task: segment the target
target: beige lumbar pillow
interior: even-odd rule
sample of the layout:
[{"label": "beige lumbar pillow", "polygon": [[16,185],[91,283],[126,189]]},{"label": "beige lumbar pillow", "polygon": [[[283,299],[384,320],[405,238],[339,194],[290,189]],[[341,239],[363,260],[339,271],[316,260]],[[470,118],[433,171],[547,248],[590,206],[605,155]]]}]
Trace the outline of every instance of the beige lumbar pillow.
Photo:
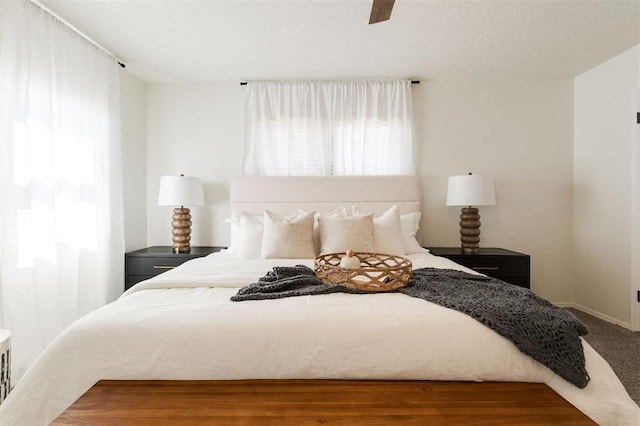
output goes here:
[{"label": "beige lumbar pillow", "polygon": [[294,258],[307,258],[311,259],[315,258],[314,232],[313,229],[315,212],[311,212],[297,215],[287,216],[280,216],[265,209],[264,214],[264,229],[262,241],[261,258],[279,258],[283,259]]},{"label": "beige lumbar pillow", "polygon": [[343,253],[350,248],[356,252],[373,252],[374,248],[373,227],[373,213],[363,215],[342,217],[321,216],[318,218],[320,230],[321,244],[321,254],[332,253]]}]

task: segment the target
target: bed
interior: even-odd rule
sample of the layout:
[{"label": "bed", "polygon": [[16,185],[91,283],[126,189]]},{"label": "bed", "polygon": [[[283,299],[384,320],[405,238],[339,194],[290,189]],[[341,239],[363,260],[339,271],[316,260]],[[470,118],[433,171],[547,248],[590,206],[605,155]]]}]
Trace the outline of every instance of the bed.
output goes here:
[{"label": "bed", "polygon": [[[583,340],[585,364],[591,380],[585,388],[576,387],[520,351],[512,343],[465,314],[398,293],[358,294],[337,293],[318,296],[289,297],[272,300],[233,302],[229,298],[276,266],[313,265],[311,258],[261,258],[255,254],[258,231],[240,225],[244,221],[254,225],[266,209],[278,215],[324,212],[329,216],[337,212],[372,212],[380,218],[393,209],[409,228],[400,227],[405,256],[413,262],[414,269],[426,267],[472,271],[422,250],[414,240],[421,206],[418,179],[408,176],[384,177],[246,177],[234,179],[231,188],[231,210],[244,212],[231,218],[232,242],[228,250],[185,263],[177,268],[134,286],[116,301],[81,318],[58,336],[26,373],[0,408],[0,425],[47,425],[99,380],[233,380],[256,379],[344,379],[543,382],[600,425],[640,425],[640,408],[632,401],[607,363]],[[277,254],[284,248],[262,244],[260,250]],[[319,239],[318,218],[314,215],[314,243]]]}]

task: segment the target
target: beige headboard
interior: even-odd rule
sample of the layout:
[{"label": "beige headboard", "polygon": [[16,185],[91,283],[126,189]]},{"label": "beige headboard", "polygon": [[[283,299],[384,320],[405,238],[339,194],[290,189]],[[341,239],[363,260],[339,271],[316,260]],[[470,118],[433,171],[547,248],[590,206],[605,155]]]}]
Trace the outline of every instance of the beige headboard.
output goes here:
[{"label": "beige headboard", "polygon": [[421,194],[417,176],[393,175],[395,176],[248,176],[235,178],[231,181],[230,194],[231,211],[241,210],[249,214],[261,215],[266,208],[278,214],[289,214],[299,209],[327,212],[341,206],[358,205],[361,212],[372,212],[379,215],[394,204],[399,206],[401,214],[419,212],[421,208]]}]

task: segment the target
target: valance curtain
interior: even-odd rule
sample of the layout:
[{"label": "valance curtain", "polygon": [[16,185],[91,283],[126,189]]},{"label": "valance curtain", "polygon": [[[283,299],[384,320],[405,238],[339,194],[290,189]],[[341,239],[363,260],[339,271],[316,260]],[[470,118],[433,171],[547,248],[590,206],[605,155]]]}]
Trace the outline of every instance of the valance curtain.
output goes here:
[{"label": "valance curtain", "polygon": [[415,174],[413,138],[412,105],[410,81],[355,81],[346,82],[248,82],[245,109],[245,146],[244,169],[247,175],[338,175]]},{"label": "valance curtain", "polygon": [[27,367],[54,338],[72,321],[116,298],[123,290],[123,226],[119,115],[119,86],[117,65],[112,58],[35,4],[26,0],[2,0],[0,4],[0,326],[12,332],[12,377],[14,384]]}]

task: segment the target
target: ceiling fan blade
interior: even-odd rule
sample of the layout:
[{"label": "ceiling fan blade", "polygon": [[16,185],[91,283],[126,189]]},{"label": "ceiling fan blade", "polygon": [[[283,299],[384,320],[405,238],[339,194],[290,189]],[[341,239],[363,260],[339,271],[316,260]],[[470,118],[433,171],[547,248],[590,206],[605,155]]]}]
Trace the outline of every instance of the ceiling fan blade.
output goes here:
[{"label": "ceiling fan blade", "polygon": [[369,24],[371,24],[389,20],[393,7],[395,0],[373,0]]}]

